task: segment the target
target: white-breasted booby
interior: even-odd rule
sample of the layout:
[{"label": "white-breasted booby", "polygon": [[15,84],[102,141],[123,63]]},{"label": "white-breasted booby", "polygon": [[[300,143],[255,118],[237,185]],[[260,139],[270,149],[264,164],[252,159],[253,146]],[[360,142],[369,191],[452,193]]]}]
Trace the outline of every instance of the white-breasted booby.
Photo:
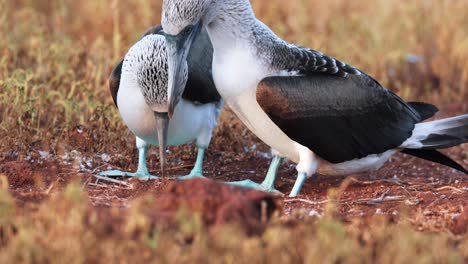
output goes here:
[{"label": "white-breasted booby", "polygon": [[305,180],[316,172],[328,175],[352,174],[380,168],[398,150],[415,156],[444,164],[466,173],[464,168],[436,150],[468,142],[468,114],[430,122],[420,123],[435,114],[437,107],[423,103],[407,103],[390,91],[382,87],[375,79],[354,67],[317,51],[287,43],[274,34],[269,28],[257,19],[248,0],[163,0],[162,22],[170,55],[169,66],[169,110],[175,104],[185,88],[176,84],[181,75],[180,63],[184,61],[184,47],[189,39],[198,34],[202,28],[206,28],[214,48],[213,63],[213,76],[216,87],[224,100],[250,130],[271,147],[297,164],[298,176],[290,196],[298,195]]},{"label": "white-breasted booby", "polygon": [[179,85],[186,86],[182,98],[174,111],[172,118],[169,122],[167,117],[168,71],[166,45],[161,26],[155,26],[147,31],[144,35],[135,45],[131,47],[123,60],[115,67],[110,76],[109,85],[114,102],[118,109],[124,122],[136,137],[136,145],[139,151],[139,159],[137,172],[132,173],[117,171],[110,171],[100,172],[101,176],[131,176],[141,178],[155,178],[147,172],[146,159],[147,148],[149,144],[159,146],[161,168],[164,175],[165,153],[166,144],[172,146],[186,144],[195,141],[198,148],[197,160],[190,174],[178,179],[186,179],[202,175],[202,167],[205,150],[209,145],[213,130],[217,125],[217,121],[222,105],[222,101],[215,87],[211,76],[212,46],[206,32],[200,34],[194,42],[188,56],[188,63],[181,63],[181,70],[185,74],[179,81]]}]

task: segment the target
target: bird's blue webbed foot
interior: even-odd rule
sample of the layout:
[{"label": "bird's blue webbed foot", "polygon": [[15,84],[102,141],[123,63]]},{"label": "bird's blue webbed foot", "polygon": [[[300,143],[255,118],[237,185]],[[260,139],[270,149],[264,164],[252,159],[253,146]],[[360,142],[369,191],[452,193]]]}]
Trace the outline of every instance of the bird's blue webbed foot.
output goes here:
[{"label": "bird's blue webbed foot", "polygon": [[234,182],[226,182],[226,184],[237,186],[254,189],[261,191],[273,193],[282,194],[282,193],[277,190],[276,190],[274,185],[277,175],[278,169],[283,160],[280,156],[274,155],[268,171],[266,176],[264,180],[261,184],[256,183],[251,180],[246,180]]},{"label": "bird's blue webbed foot", "polygon": [[178,180],[186,180],[198,178],[205,178],[203,175],[203,169],[202,171],[204,156],[205,152],[205,148],[200,148],[199,146],[197,154],[197,158],[194,166],[192,170],[189,175],[182,176],[175,178]]},{"label": "bird's blue webbed foot", "polygon": [[106,171],[98,173],[98,176],[109,177],[132,177],[140,179],[146,179],[144,180],[151,179],[159,179],[159,177],[157,176],[152,175],[147,171],[138,171],[133,173],[131,172],[126,172],[118,170],[108,170],[110,171]]},{"label": "bird's blue webbed foot", "polygon": [[248,179],[246,180],[231,182],[225,182],[225,184],[247,188],[253,189],[265,192],[273,193],[282,195],[282,193],[277,190],[273,187],[273,188],[269,186],[263,184],[259,184],[251,180]]},{"label": "bird's blue webbed foot", "polygon": [[143,180],[155,179],[159,179],[159,177],[150,174],[147,168],[146,163],[147,146],[146,145],[143,147],[139,148],[139,158],[137,171],[133,173],[131,172],[126,172],[118,170],[113,170],[105,171],[98,173],[98,176],[107,177],[132,177],[137,178]]}]

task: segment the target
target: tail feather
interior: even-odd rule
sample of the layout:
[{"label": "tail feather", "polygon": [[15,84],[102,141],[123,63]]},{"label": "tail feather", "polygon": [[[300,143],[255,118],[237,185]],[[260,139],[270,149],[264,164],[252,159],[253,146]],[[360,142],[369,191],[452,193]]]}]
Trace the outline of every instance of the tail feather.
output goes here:
[{"label": "tail feather", "polygon": [[400,152],[430,161],[442,164],[443,165],[447,166],[464,173],[468,175],[468,171],[459,164],[447,156],[440,152],[436,150],[428,149],[405,149]]},{"label": "tail feather", "polygon": [[[467,170],[462,167],[462,166],[443,154],[436,150],[439,149],[448,148],[468,142],[468,114],[424,123],[418,123],[413,131],[412,136],[401,145],[402,152],[424,159],[442,164],[468,174]],[[425,116],[422,113],[421,116]]]},{"label": "tail feather", "polygon": [[424,149],[438,149],[447,148],[458,145],[468,142],[468,115],[463,115],[454,117],[420,124],[417,125],[416,130],[418,127],[418,125],[423,125],[431,127],[427,134],[427,137],[421,140]]},{"label": "tail feather", "polygon": [[416,125],[412,135],[409,139],[402,144],[401,148],[418,149],[439,149],[448,148],[468,142],[468,114],[429,122],[419,123]]}]

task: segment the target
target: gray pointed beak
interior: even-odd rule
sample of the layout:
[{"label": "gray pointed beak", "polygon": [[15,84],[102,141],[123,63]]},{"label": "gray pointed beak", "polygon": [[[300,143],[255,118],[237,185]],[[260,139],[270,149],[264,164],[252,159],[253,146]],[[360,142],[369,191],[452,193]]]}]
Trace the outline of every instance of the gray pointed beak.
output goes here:
[{"label": "gray pointed beak", "polygon": [[160,162],[161,168],[161,177],[165,177],[166,156],[167,140],[167,135],[169,120],[168,113],[163,112],[165,113],[154,112],[157,128],[157,134],[159,145]]},{"label": "gray pointed beak", "polygon": [[172,118],[173,113],[176,106],[183,94],[187,80],[186,76],[184,74],[184,70],[183,66],[187,61],[187,57],[193,42],[200,32],[202,28],[202,23],[200,22],[195,25],[189,25],[176,36],[165,33],[164,35],[166,39],[168,59],[168,108],[169,118]]}]

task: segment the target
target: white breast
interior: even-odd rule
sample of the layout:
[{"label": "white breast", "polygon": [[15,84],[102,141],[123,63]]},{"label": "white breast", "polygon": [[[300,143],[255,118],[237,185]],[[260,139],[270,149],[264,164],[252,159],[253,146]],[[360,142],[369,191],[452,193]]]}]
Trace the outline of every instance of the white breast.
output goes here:
[{"label": "white breast", "polygon": [[124,122],[135,135],[146,141],[149,141],[146,139],[152,138],[155,132],[156,124],[154,116],[154,113],[147,104],[140,90],[136,81],[134,82],[125,75],[122,75],[120,86],[117,97],[117,104],[122,118]]},{"label": "white breast", "polygon": [[277,127],[260,106],[256,100],[256,91],[258,83],[266,76],[270,75],[269,70],[261,64],[249,50],[247,47],[240,46],[227,52],[218,52],[215,45],[213,64],[213,76],[215,84],[219,92],[225,101],[248,128],[257,136],[268,145],[278,151],[281,155],[290,159],[295,162],[299,162],[299,152],[295,146],[299,145],[292,140]]}]

